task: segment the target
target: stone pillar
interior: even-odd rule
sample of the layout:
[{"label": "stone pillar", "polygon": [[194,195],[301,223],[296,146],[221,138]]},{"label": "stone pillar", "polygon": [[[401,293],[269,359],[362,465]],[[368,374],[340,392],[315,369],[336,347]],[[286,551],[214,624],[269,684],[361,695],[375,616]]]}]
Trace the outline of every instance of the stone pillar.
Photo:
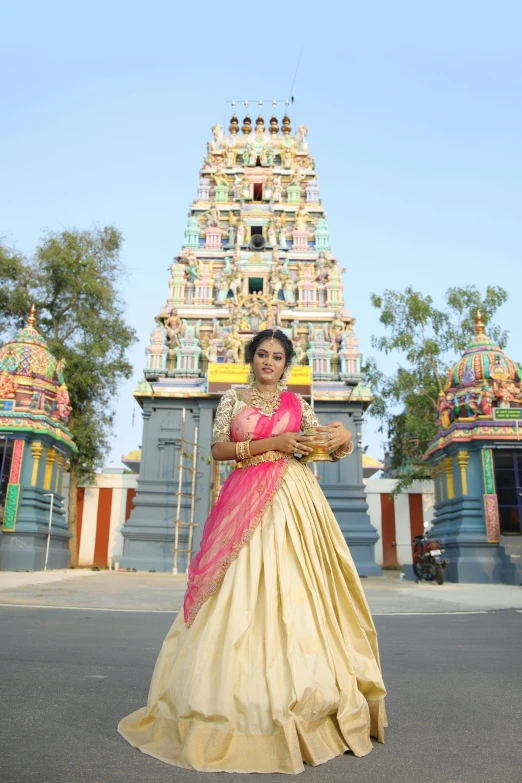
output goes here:
[{"label": "stone pillar", "polygon": [[[124,549],[119,568],[173,572],[173,553],[177,499],[182,420],[182,409],[186,409],[184,442],[193,442],[196,422],[199,426],[197,470],[202,472],[197,476],[195,510],[195,522],[199,525],[194,529],[192,550],[197,551],[204,522],[208,514],[210,489],[210,462],[211,412],[206,411],[200,415],[200,401],[196,399],[184,399],[150,398],[144,400],[142,450],[136,497],[130,518],[123,527]],[[183,475],[180,520],[189,521],[190,503],[191,473],[187,469]],[[188,527],[180,527],[178,547],[186,549],[188,541]],[[185,571],[184,555],[178,554],[178,572]],[[193,447],[185,444],[185,452],[192,454]],[[210,399],[210,406],[217,406],[217,400]],[[184,464],[191,468],[190,460],[185,459]]]}]

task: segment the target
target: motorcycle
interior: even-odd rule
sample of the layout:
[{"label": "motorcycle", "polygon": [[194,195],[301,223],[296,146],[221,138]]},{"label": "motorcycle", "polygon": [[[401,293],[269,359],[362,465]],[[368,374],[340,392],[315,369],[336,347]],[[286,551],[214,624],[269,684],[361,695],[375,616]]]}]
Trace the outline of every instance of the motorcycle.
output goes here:
[{"label": "motorcycle", "polygon": [[449,559],[442,559],[441,556],[445,550],[441,548],[440,543],[435,539],[428,540],[427,535],[415,535],[412,544],[413,564],[412,562],[413,570],[418,581],[422,581],[435,582],[441,586],[444,582],[444,572],[449,564]]}]

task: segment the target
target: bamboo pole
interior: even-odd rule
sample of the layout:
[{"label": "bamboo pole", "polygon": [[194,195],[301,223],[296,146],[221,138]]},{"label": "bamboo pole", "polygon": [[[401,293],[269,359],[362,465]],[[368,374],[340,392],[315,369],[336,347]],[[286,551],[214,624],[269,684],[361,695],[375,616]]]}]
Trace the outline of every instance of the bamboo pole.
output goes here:
[{"label": "bamboo pole", "polygon": [[179,533],[181,506],[183,476],[183,458],[185,421],[186,409],[182,408],[182,422],[180,444],[180,452],[179,463],[178,482],[177,505],[175,524],[174,556],[173,569],[173,574],[178,574],[178,555]]},{"label": "bamboo pole", "polygon": [[195,507],[195,491],[197,471],[196,465],[197,463],[198,427],[197,425],[195,428],[195,436],[193,449],[193,461],[192,476],[191,495],[192,493],[191,501],[190,522],[188,538],[187,553],[187,570],[190,563],[192,550],[192,544],[194,523]]}]

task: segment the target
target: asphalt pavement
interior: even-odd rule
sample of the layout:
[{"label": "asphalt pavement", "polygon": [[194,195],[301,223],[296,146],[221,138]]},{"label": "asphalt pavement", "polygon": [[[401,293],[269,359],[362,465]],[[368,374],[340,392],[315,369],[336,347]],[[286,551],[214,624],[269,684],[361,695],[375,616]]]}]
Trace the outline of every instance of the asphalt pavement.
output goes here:
[{"label": "asphalt pavement", "polygon": [[[169,766],[131,747],[115,730],[120,718],[145,704],[154,664],[163,640],[175,617],[173,612],[92,607],[68,610],[6,604],[0,607],[0,705],[2,729],[0,776],[2,783],[189,783],[208,781],[210,775]],[[434,613],[376,614],[390,724],[384,746],[374,741],[374,751],[360,760],[349,753],[317,767],[306,768],[300,779],[328,783],[407,783],[418,780],[429,783],[522,783],[522,719],[521,698],[522,612],[516,609],[472,609],[469,605],[464,614]],[[97,574],[90,582],[100,588],[104,580]],[[68,587],[79,586],[80,577],[65,581]],[[289,777],[275,774],[264,778],[282,780]]]}]

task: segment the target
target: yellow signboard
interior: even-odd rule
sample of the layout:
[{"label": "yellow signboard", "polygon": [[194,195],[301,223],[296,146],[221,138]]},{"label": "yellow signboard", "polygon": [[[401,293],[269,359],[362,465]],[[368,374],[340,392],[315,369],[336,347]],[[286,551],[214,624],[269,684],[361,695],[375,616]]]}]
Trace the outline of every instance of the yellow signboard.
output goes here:
[{"label": "yellow signboard", "polygon": [[[248,375],[249,365],[245,365],[229,363],[209,363],[208,368],[208,393],[220,394],[231,388],[244,387],[248,386]],[[300,393],[308,397],[311,393],[311,367],[303,365],[292,366],[291,374],[287,385],[289,390]]]}]

